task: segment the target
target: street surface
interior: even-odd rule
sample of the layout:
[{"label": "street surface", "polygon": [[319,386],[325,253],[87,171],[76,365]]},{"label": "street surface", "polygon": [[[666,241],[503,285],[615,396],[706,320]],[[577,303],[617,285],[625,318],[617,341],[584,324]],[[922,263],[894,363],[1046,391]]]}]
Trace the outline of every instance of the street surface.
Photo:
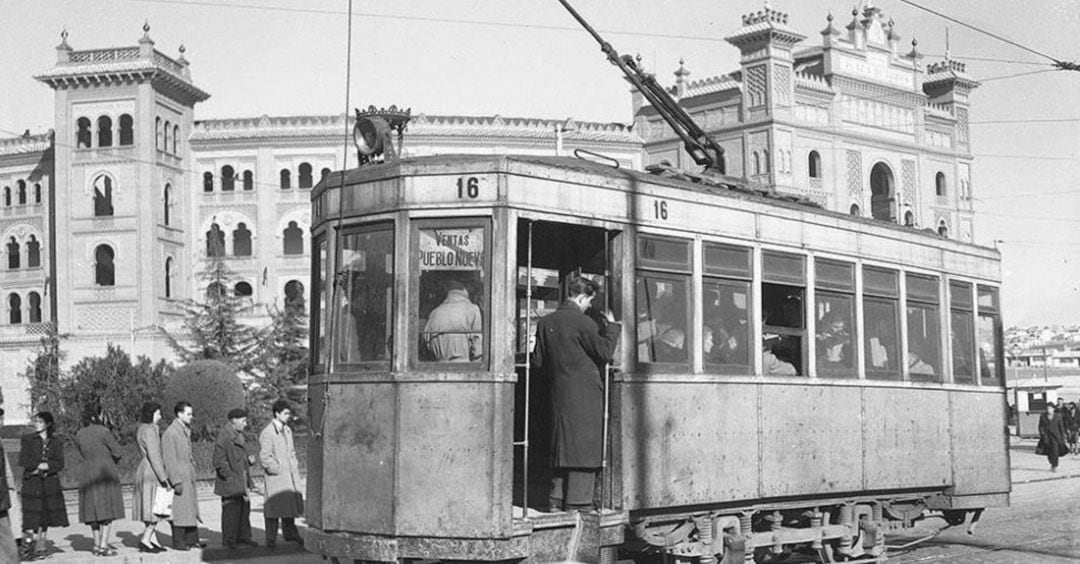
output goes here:
[{"label": "street surface", "polygon": [[[1034,454],[1034,441],[1020,441],[1013,439],[1011,453],[1013,487],[1011,507],[987,510],[973,536],[967,535],[963,527],[945,530],[936,537],[903,551],[890,551],[889,563],[952,563],[991,564],[1080,562],[1080,457],[1068,456],[1062,459],[1057,474],[1051,473],[1045,458]],[[314,564],[324,562],[321,557],[300,551],[295,544],[278,541],[278,549],[271,553],[264,547],[228,551],[222,548],[220,538],[220,502],[204,484],[200,498],[200,509],[204,523],[199,532],[208,545],[203,551],[169,552],[153,555],[138,554],[136,547],[143,525],[126,520],[115,523],[114,544],[119,550],[119,557],[101,559],[91,556],[90,528],[77,522],[78,508],[69,494],[70,527],[51,530],[48,536],[54,545],[49,561],[58,562],[168,563],[220,562],[294,564]],[[255,540],[264,544],[260,495],[253,496],[251,521]],[[918,537],[923,528],[915,528],[909,538],[890,536],[888,543],[895,547]],[[164,524],[160,541],[169,546],[169,526]],[[931,521],[932,527],[942,522],[936,519]],[[807,561],[796,557],[787,562]]]}]

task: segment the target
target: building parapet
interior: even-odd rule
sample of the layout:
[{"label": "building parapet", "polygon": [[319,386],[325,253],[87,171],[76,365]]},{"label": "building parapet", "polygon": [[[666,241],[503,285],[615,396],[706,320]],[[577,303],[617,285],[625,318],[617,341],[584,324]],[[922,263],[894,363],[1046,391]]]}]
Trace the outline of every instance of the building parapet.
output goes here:
[{"label": "building parapet", "polygon": [[954,121],[955,117],[948,106],[939,104],[927,103],[924,107],[926,115]]},{"label": "building parapet", "polygon": [[52,131],[39,134],[30,134],[28,130],[24,135],[16,137],[0,138],[0,157],[11,155],[20,155],[44,152],[51,147],[51,143]]},{"label": "building parapet", "polygon": [[830,94],[836,93],[826,79],[822,76],[805,73],[795,72],[794,75],[796,88],[800,88],[808,90]]}]

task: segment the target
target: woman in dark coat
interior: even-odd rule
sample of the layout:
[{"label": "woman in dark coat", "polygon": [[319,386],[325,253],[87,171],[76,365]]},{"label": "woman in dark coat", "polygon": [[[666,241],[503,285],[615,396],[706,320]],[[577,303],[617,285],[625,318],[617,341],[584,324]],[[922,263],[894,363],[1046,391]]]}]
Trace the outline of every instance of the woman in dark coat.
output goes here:
[{"label": "woman in dark coat", "polygon": [[67,527],[69,523],[59,476],[64,467],[63,443],[54,435],[55,421],[51,413],[43,411],[34,415],[33,422],[35,432],[22,436],[19,463],[24,472],[21,493],[26,551],[38,558],[44,558],[48,527]]},{"label": "woman in dark coat", "polygon": [[1068,452],[1066,444],[1066,431],[1062,414],[1056,413],[1055,405],[1047,403],[1046,413],[1041,415],[1038,426],[1040,438],[1039,444],[1050,463],[1052,472],[1056,472],[1060,456]]},{"label": "woman in dark coat", "polygon": [[598,289],[596,282],[580,277],[568,281],[568,298],[554,313],[539,319],[533,363],[552,387],[553,427],[553,464],[555,471],[550,498],[551,510],[588,510],[592,506],[595,475],[601,464],[602,451],[604,364],[610,361],[620,334],[620,327],[609,312],[605,312],[606,322],[602,330],[586,313]]},{"label": "woman in dark coat", "polygon": [[112,521],[125,517],[119,475],[116,463],[121,457],[120,445],[105,424],[105,417],[102,409],[96,406],[88,409],[84,416],[85,426],[76,434],[76,445],[84,460],[79,482],[79,521],[91,526],[94,543],[93,554],[100,556],[114,556],[118,553],[109,543]]}]

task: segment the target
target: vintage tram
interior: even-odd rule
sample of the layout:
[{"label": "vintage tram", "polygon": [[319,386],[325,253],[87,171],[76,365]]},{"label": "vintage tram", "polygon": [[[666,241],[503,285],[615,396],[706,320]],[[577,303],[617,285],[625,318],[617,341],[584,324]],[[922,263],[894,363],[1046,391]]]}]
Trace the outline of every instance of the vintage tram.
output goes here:
[{"label": "vintage tram", "polygon": [[[410,158],[331,174],[313,190],[312,373],[309,384],[308,547],[337,561],[612,561],[654,555],[703,562],[761,561],[796,550],[817,551],[824,560],[884,559],[884,533],[932,517],[973,526],[983,508],[1007,505],[1010,491],[997,251],[882,221],[846,215],[773,197],[730,178],[720,182],[628,170],[611,163],[555,157],[457,155]],[[620,345],[608,374],[605,453],[598,512],[549,512],[546,503],[547,383],[527,362],[535,320],[555,308],[570,274],[589,275],[602,285],[605,303],[623,323]],[[479,311],[454,347],[436,346],[431,314],[447,297],[449,287]]]}]

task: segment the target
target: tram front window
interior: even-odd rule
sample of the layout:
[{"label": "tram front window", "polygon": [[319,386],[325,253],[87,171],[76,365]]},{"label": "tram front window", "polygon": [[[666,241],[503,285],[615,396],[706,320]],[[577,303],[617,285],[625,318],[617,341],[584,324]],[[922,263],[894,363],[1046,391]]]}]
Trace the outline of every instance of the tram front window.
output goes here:
[{"label": "tram front window", "polygon": [[980,381],[982,385],[995,386],[1006,384],[1003,378],[1002,361],[1003,340],[998,293],[996,288],[978,285],[978,326]]},{"label": "tram front window", "polygon": [[389,361],[392,342],[392,308],[394,235],[392,226],[388,226],[347,233],[342,238],[342,278],[339,283],[343,284],[342,300],[338,312],[345,321],[338,325],[340,348],[339,362],[348,364],[369,363],[385,364]]},{"label": "tram front window", "polygon": [[972,292],[972,285],[969,283],[952,281],[950,285],[950,289],[952,360],[954,383],[975,384],[975,371],[974,358],[975,350],[974,327],[974,318]]},{"label": "tram front window", "polygon": [[484,226],[457,221],[418,230],[418,279],[414,287],[418,289],[414,303],[415,307],[417,338],[414,343],[417,361],[427,363],[480,363],[484,356],[484,312],[487,297],[486,280],[486,231]]}]

